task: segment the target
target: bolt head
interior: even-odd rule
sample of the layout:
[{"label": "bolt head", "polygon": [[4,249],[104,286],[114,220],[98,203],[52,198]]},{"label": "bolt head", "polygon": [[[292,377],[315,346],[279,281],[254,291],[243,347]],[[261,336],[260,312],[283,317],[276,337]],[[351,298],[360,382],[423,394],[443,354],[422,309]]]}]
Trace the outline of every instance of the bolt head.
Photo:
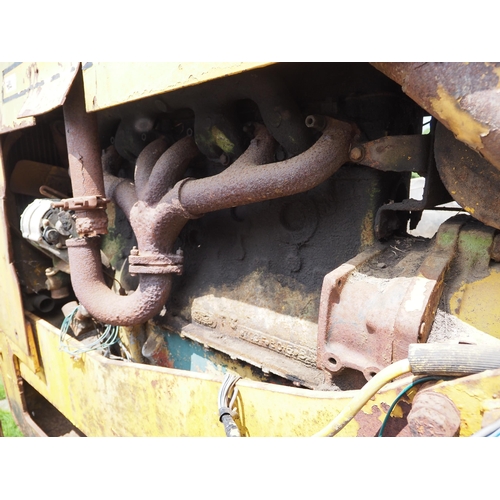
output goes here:
[{"label": "bolt head", "polygon": [[352,148],[349,154],[351,160],[354,161],[358,161],[362,159],[363,157],[363,150],[359,147],[356,147]]}]

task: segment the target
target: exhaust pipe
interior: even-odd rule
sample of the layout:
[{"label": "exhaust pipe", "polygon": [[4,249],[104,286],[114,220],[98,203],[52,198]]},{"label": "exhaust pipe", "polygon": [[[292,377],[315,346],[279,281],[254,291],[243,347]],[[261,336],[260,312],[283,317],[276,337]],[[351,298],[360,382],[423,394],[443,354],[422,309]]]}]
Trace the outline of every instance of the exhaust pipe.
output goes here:
[{"label": "exhaust pipe", "polygon": [[[127,296],[117,295],[106,286],[102,272],[99,250],[99,237],[84,237],[67,241],[73,289],[79,300],[93,317],[106,324],[128,326],[144,323],[160,312],[170,293],[173,274],[182,274],[182,252],[172,253],[175,240],[188,220],[212,211],[285,196],[309,190],[328,178],[347,161],[352,132],[350,124],[324,117],[311,116],[305,121],[308,127],[322,129],[323,134],[313,146],[298,156],[281,162],[265,163],[272,158],[273,138],[263,126],[257,126],[257,133],[246,152],[230,167],[215,177],[177,180],[182,177],[189,163],[199,152],[192,137],[186,137],[167,149],[165,141],[159,140],[148,145],[138,157],[134,183],[105,174],[106,195],[113,198],[127,215],[138,242],[138,249],[133,249],[129,258],[130,272],[139,275],[139,285],[136,291]],[[85,187],[85,177],[93,173],[86,170],[87,162],[83,158],[81,173]]]}]

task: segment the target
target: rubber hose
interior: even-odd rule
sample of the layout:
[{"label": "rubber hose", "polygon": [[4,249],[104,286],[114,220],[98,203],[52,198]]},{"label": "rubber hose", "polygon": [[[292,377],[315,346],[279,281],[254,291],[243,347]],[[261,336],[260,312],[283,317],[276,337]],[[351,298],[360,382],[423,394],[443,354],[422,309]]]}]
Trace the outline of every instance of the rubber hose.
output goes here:
[{"label": "rubber hose", "polygon": [[500,368],[500,348],[496,347],[461,344],[454,345],[446,344],[410,344],[408,358],[410,364],[412,373],[416,375],[424,375],[463,376],[481,372],[487,370]]},{"label": "rubber hose", "polygon": [[371,398],[374,395],[385,385],[393,379],[411,371],[410,365],[407,358],[396,362],[383,369],[378,373],[359,390],[357,394],[337,416],[334,420],[323,429],[312,437],[324,437],[333,436],[343,429]]}]

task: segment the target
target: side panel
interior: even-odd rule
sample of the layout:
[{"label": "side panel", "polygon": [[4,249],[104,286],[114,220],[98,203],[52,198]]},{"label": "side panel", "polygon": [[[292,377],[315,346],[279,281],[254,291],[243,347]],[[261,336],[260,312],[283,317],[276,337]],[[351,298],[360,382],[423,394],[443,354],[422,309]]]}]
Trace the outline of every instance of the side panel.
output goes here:
[{"label": "side panel", "polygon": [[177,62],[159,63],[83,63],[83,70],[86,107],[87,111],[95,111],[123,103],[136,100],[208,81],[214,79],[239,73],[271,64],[272,63],[243,63],[239,62],[231,63],[181,63]]},{"label": "side panel", "polygon": [[45,113],[59,106],[64,102],[66,95],[77,72],[80,64],[75,62],[63,63],[25,63],[0,63],[2,92],[2,99],[0,105],[0,134],[21,128],[31,126],[35,124],[34,116]]}]

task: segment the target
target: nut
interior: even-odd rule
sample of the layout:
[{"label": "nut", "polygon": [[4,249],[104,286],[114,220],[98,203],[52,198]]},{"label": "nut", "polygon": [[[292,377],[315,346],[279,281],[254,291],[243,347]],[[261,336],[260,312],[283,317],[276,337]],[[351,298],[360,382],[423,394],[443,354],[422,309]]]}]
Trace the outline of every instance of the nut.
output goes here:
[{"label": "nut", "polygon": [[350,152],[349,155],[350,159],[353,161],[359,161],[363,158],[364,154],[364,152],[362,148],[360,147],[353,147]]}]

